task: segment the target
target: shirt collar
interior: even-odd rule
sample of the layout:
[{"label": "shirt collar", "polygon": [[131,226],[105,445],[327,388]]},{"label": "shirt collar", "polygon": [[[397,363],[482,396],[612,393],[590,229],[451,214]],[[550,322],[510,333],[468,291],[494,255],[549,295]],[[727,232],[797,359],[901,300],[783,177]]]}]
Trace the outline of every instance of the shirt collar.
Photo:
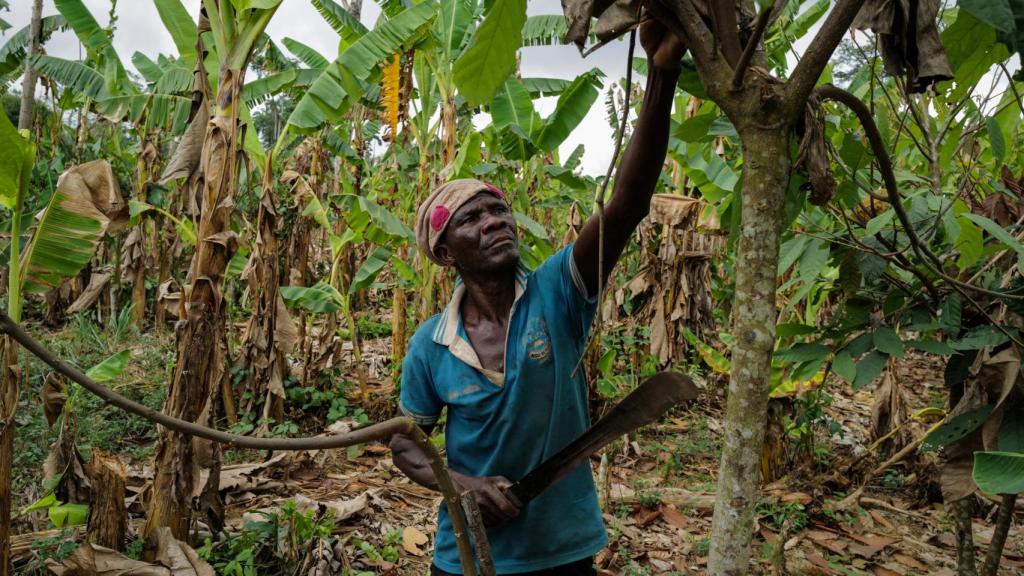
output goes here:
[{"label": "shirt collar", "polygon": [[[443,311],[434,332],[433,337],[434,342],[450,348],[458,336],[458,330],[461,323],[460,311],[461,305],[466,289],[461,278],[457,278],[455,288],[451,299]],[[527,286],[529,270],[521,262],[517,267],[515,279],[515,296],[513,308],[525,292]]]}]

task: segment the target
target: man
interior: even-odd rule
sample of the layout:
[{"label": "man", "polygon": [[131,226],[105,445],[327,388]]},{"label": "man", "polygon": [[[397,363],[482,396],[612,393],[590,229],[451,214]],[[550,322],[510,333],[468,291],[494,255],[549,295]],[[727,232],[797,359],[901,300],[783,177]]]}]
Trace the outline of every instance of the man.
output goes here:
[{"label": "man", "polygon": [[[500,190],[477,180],[455,180],[436,189],[418,209],[416,227],[418,242],[425,255],[441,265],[455,267],[461,279],[446,310],[424,323],[412,337],[403,369],[400,408],[429,434],[447,406],[446,445],[450,474],[461,490],[473,490],[484,518],[497,574],[593,575],[593,555],[607,544],[590,466],[582,465],[524,506],[504,493],[508,486],[589,428],[588,385],[582,372],[574,370],[583,351],[597,302],[600,234],[597,218],[590,218],[574,246],[566,247],[531,273],[520,266],[515,222]],[[651,198],[665,158],[674,90],[685,45],[655,20],[641,24],[640,41],[648,55],[649,71],[646,95],[633,136],[624,154],[612,196],[605,209],[603,280],[607,279],[635,229],[649,211]],[[437,483],[424,455],[409,438],[396,434],[391,443],[395,464],[416,483],[438,490]],[[447,509],[440,509],[432,574],[439,576],[462,573]]]}]

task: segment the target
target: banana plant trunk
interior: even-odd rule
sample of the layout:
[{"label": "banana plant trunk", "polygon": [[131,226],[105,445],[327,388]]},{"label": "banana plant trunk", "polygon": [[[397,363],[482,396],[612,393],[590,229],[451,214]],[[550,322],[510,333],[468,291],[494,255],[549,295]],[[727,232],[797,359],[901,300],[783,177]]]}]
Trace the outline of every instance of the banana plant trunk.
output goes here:
[{"label": "banana plant trunk", "polygon": [[[184,314],[177,327],[178,354],[174,378],[167,392],[163,412],[186,421],[209,423],[216,415],[226,359],[221,345],[224,341],[225,315],[222,282],[226,267],[237,246],[237,239],[229,226],[237,184],[240,98],[244,79],[244,65],[241,69],[221,68],[216,107],[207,127],[203,150],[202,164],[205,168],[197,245],[190,268],[188,285],[183,288]],[[149,508],[145,533],[148,540],[158,527],[168,526],[177,539],[187,540],[194,504],[205,494],[215,494],[219,478],[220,453],[218,444],[193,438],[162,428],[156,447],[152,501]],[[210,469],[206,486],[199,486],[201,468]]]},{"label": "banana plant trunk", "polygon": [[754,510],[760,493],[760,448],[763,441],[771,376],[771,362],[775,339],[776,292],[779,244],[790,165],[787,129],[758,129],[740,131],[744,161],[740,234],[737,256],[732,330],[736,340],[732,350],[732,368],[729,385],[714,518],[715,536],[710,540],[709,573],[729,576],[747,574],[749,570],[750,540],[753,529]]},{"label": "banana plant trunk", "polygon": [[10,526],[12,511],[12,499],[11,484],[13,465],[13,448],[15,433],[14,417],[18,398],[20,370],[17,359],[17,345],[5,335],[0,340],[0,392],[0,576],[8,576],[11,572]]}]

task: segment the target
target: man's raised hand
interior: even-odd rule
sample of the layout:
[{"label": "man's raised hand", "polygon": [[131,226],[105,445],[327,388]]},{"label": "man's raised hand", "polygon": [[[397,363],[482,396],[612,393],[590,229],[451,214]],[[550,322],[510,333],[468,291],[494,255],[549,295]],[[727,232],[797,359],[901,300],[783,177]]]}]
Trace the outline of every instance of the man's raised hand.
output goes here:
[{"label": "man's raised hand", "polygon": [[649,62],[656,67],[669,70],[679,69],[681,65],[681,60],[687,49],[685,41],[672,32],[660,21],[652,17],[640,24],[639,36],[641,44],[646,52]]}]

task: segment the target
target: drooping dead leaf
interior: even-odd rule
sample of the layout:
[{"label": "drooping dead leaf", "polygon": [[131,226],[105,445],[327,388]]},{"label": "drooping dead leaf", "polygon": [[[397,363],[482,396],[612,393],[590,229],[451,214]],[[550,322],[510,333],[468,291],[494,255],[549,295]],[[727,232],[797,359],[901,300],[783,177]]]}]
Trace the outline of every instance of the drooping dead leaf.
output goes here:
[{"label": "drooping dead leaf", "polygon": [[158,527],[155,533],[157,544],[157,552],[155,557],[158,563],[168,568],[171,576],[215,576],[215,572],[212,567],[199,557],[195,551],[186,544],[174,538],[169,527]]},{"label": "drooping dead leaf", "polygon": [[92,272],[88,285],[75,301],[68,307],[67,312],[70,315],[89,309],[96,303],[112,276],[112,272]]},{"label": "drooping dead leaf", "polygon": [[45,415],[49,426],[53,426],[63,410],[64,405],[67,399],[63,377],[55,372],[51,372],[44,380],[41,396]]},{"label": "drooping dead leaf", "polygon": [[165,184],[172,180],[180,178],[189,178],[199,169],[205,135],[208,122],[207,106],[204,99],[198,108],[199,112],[193,118],[186,131],[181,138],[159,180],[159,184]]},{"label": "drooping dead leaf", "polygon": [[419,530],[412,526],[407,526],[403,531],[402,545],[407,552],[416,556],[422,556],[426,553],[420,547],[428,543],[429,538]]}]

